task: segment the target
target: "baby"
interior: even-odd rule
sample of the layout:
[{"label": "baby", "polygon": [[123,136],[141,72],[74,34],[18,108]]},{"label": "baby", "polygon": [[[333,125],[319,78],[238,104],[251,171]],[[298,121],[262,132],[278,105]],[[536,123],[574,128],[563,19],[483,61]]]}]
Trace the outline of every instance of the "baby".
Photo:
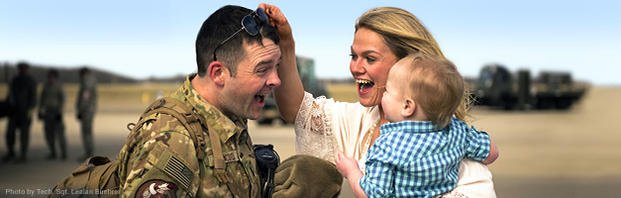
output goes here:
[{"label": "baby", "polygon": [[352,189],[357,197],[435,197],[449,192],[457,186],[459,162],[465,157],[488,164],[496,160],[498,153],[496,146],[486,132],[480,132],[453,116],[464,96],[464,81],[454,65],[446,59],[428,57],[420,54],[414,54],[401,59],[393,66],[389,72],[386,88],[381,101],[381,107],[385,117],[390,122],[380,127],[380,135],[368,152],[365,164],[366,168],[364,176],[356,161],[339,153],[336,164],[342,175],[347,178]]}]

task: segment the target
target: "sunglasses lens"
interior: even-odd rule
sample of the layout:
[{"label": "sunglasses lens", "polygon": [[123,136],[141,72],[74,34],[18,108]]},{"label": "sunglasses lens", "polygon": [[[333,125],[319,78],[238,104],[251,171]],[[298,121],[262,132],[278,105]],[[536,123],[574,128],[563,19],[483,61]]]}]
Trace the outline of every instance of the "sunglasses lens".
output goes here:
[{"label": "sunglasses lens", "polygon": [[257,10],[255,11],[259,19],[262,23],[267,23],[268,19],[268,17],[265,12],[262,8],[257,8]]},{"label": "sunglasses lens", "polygon": [[258,25],[252,16],[248,15],[243,18],[242,23],[249,35],[254,36],[255,36],[259,33],[259,29]]}]

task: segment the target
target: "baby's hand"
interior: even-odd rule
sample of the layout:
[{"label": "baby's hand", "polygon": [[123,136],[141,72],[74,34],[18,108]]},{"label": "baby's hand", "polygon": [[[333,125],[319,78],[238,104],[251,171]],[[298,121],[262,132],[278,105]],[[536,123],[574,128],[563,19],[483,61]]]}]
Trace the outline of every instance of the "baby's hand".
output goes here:
[{"label": "baby's hand", "polygon": [[344,177],[349,178],[354,174],[361,174],[360,168],[359,167],[357,161],[344,155],[343,153],[339,152],[336,161],[336,166],[338,170]]}]

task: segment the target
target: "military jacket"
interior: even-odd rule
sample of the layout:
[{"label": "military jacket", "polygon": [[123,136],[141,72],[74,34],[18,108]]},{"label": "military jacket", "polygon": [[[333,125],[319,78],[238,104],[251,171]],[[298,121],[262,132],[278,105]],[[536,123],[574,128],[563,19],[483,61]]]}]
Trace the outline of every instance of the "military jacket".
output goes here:
[{"label": "military jacket", "polygon": [[97,85],[96,87],[97,82],[93,74],[87,74],[80,79],[80,85],[78,93],[76,100],[76,111],[84,116],[90,116],[94,114],[96,110],[97,100]]},{"label": "military jacket", "polygon": [[42,114],[61,114],[63,107],[65,97],[63,91],[61,82],[55,81],[57,82],[49,83],[49,82],[45,84],[41,93],[39,111]]},{"label": "military jacket", "polygon": [[260,197],[260,188],[256,162],[250,137],[247,131],[247,121],[239,118],[230,118],[201,98],[191,85],[192,75],[170,96],[192,106],[197,114],[203,117],[209,130],[215,130],[221,142],[223,154],[226,162],[225,168],[229,183],[222,183],[215,177],[214,170],[213,154],[207,131],[203,128],[203,133],[205,137],[205,157],[202,163],[199,163],[193,141],[189,134],[190,132],[178,120],[171,116],[163,114],[156,114],[143,119],[150,119],[142,125],[138,132],[139,136],[129,137],[136,139],[128,141],[119,154],[119,175],[121,186],[122,197],[147,197],[155,195],[172,195],[178,197]]},{"label": "military jacket", "polygon": [[19,75],[13,78],[11,82],[10,87],[8,98],[9,105],[10,105],[15,116],[19,118],[24,117],[30,117],[30,111],[35,107],[36,103],[36,83],[34,79],[31,75],[27,74],[28,75]]}]

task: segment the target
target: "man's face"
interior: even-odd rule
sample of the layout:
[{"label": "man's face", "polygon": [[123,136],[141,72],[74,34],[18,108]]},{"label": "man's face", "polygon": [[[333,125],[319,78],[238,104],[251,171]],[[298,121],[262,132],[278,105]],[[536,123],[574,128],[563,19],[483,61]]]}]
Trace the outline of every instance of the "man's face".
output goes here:
[{"label": "man's face", "polygon": [[227,75],[220,101],[223,108],[223,112],[227,114],[239,116],[245,119],[259,119],[262,109],[265,104],[265,99],[275,87],[279,86],[281,82],[277,73],[277,68],[281,59],[281,52],[279,46],[275,44],[272,40],[264,38],[262,41],[263,45],[256,43],[252,44],[244,43],[243,46],[246,56],[242,58],[237,67],[236,75],[231,77]]}]

